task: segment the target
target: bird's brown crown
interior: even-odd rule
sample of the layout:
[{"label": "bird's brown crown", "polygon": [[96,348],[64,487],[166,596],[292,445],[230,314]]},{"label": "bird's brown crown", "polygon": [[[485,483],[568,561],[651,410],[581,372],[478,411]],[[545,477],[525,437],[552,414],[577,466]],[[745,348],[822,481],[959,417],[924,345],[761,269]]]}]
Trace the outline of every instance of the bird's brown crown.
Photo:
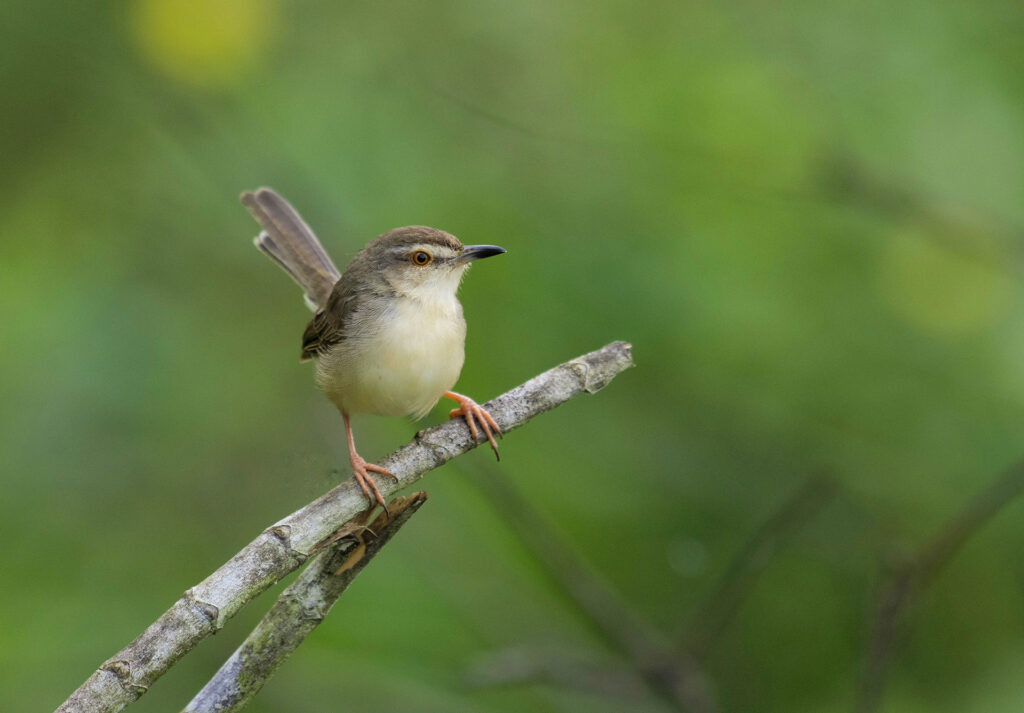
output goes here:
[{"label": "bird's brown crown", "polygon": [[419,245],[436,245],[449,248],[454,251],[461,251],[463,247],[462,243],[454,236],[446,232],[434,228],[423,226],[407,226],[393,229],[382,234],[368,244],[367,248],[373,249],[374,247],[389,248]]}]

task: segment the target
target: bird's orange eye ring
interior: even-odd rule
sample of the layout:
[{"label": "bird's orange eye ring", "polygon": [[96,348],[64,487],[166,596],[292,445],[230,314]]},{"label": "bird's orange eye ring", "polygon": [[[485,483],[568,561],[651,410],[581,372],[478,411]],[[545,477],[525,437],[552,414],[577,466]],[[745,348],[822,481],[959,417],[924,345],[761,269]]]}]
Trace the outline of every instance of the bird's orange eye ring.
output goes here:
[{"label": "bird's orange eye ring", "polygon": [[433,259],[431,255],[424,251],[417,251],[413,253],[411,258],[413,263],[418,266],[427,266]]}]

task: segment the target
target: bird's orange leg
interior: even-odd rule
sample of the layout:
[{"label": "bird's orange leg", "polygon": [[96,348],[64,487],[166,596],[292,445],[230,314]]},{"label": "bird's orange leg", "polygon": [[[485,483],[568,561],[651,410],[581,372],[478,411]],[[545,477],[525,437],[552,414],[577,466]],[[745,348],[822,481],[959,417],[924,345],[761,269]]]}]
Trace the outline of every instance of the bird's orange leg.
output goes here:
[{"label": "bird's orange leg", "polygon": [[387,512],[386,504],[375,482],[368,471],[379,473],[398,480],[396,476],[380,466],[366,462],[356,451],[349,415],[344,412],[342,413],[346,431],[351,464],[355,480],[368,500],[371,508],[378,504]]},{"label": "bird's orange leg", "polygon": [[494,434],[502,438],[502,432],[494,418],[482,407],[469,397],[449,391],[443,394],[444,397],[453,400],[459,404],[459,408],[454,409],[449,412],[450,419],[461,415],[465,418],[474,442],[478,442],[479,438],[478,422],[498,460],[500,459]]}]

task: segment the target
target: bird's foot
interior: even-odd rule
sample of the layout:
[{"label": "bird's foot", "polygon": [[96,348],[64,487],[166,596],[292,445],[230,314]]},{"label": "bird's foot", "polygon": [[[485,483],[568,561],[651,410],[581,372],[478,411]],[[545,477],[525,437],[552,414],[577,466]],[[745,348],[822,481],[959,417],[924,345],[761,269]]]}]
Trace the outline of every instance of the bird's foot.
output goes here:
[{"label": "bird's foot", "polygon": [[369,472],[374,472],[388,476],[398,481],[396,476],[382,467],[368,462],[353,451],[350,455],[350,462],[353,470],[354,478],[369,502],[370,510],[378,504],[388,512],[385,500]]},{"label": "bird's foot", "polygon": [[502,431],[493,417],[481,406],[469,397],[453,392],[446,392],[444,396],[457,402],[459,407],[449,412],[449,417],[454,418],[458,416],[464,417],[471,433],[474,443],[479,442],[479,431],[483,431],[497,459],[500,461],[500,457],[494,435],[502,436]]}]

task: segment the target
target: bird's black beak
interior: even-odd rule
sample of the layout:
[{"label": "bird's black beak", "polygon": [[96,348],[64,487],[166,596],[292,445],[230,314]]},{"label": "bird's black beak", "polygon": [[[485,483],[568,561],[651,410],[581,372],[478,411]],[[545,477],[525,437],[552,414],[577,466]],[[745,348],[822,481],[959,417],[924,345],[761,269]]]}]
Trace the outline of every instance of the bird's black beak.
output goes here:
[{"label": "bird's black beak", "polygon": [[470,262],[475,260],[502,254],[507,252],[504,248],[492,245],[470,245],[464,247],[457,259],[458,262]]}]

